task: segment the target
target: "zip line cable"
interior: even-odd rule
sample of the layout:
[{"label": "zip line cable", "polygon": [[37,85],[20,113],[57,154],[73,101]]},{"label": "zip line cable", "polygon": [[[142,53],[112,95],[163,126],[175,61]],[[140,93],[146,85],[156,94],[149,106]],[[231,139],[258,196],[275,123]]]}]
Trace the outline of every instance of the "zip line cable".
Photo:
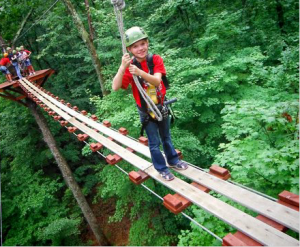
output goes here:
[{"label": "zip line cable", "polygon": [[35,25],[51,10],[56,4],[59,0],[57,0],[50,6],[51,7],[47,9],[42,15],[43,16],[39,16],[41,17],[35,21],[25,32],[24,30],[24,33],[18,37],[15,41],[15,42],[22,37]]}]

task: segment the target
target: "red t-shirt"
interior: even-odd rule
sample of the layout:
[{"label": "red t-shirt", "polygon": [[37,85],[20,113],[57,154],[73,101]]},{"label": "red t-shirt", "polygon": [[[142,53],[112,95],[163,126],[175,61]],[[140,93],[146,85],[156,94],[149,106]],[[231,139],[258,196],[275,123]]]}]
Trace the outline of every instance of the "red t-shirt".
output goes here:
[{"label": "red t-shirt", "polygon": [[10,64],[10,61],[8,57],[4,58],[3,57],[0,61],[0,65],[2,66],[6,66],[9,62]]},{"label": "red t-shirt", "polygon": [[[129,68],[126,68],[122,81],[122,87],[123,89],[127,89],[129,85],[130,84],[131,84],[132,90],[133,95],[138,106],[141,107],[141,102],[138,89],[134,82],[132,74],[129,72]],[[163,59],[158,55],[153,54],[153,62],[154,66],[153,71],[155,73],[161,73],[162,75],[166,75],[166,71],[164,66]],[[162,101],[164,98],[166,93],[166,89],[164,83],[163,85],[163,81],[160,82],[159,89],[162,97]],[[141,64],[142,70],[146,72],[147,73],[149,72],[147,64],[147,60],[145,60],[141,62]]]}]

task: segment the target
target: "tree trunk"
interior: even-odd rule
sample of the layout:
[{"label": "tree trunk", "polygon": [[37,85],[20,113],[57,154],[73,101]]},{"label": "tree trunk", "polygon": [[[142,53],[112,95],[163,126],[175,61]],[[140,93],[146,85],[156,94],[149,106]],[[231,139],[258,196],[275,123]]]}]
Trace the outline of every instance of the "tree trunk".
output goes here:
[{"label": "tree trunk", "polygon": [[105,89],[103,76],[102,74],[101,63],[97,54],[96,49],[93,43],[80,18],[70,0],[63,0],[63,1],[72,17],[75,24],[80,34],[88,49],[92,59],[93,63],[100,85],[102,92],[103,95],[107,95],[108,93]]},{"label": "tree trunk", "polygon": [[0,41],[1,51],[4,53],[6,51],[7,43],[6,45],[4,38],[3,40],[1,33],[0,35]]},{"label": "tree trunk", "polygon": [[89,29],[90,33],[90,37],[93,42],[94,38],[95,31],[93,27],[90,13],[89,2],[88,0],[85,0],[85,5],[87,14]]},{"label": "tree trunk", "polygon": [[35,103],[27,98],[26,102],[38,125],[42,132],[44,140],[50,149],[56,161],[66,183],[69,188],[72,192],[85,218],[92,230],[99,244],[100,245],[104,246],[109,244],[107,240],[99,226],[95,217],[79,186],[73,176],[71,170],[68,165],[66,161],[60,152],[58,148],[55,140],[49,128],[48,127],[47,122],[45,118],[42,113],[38,110]]}]

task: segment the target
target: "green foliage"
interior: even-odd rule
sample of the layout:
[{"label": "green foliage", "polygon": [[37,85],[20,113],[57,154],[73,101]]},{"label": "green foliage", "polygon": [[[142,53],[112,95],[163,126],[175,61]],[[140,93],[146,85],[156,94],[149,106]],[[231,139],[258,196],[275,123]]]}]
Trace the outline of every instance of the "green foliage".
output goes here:
[{"label": "green foliage", "polygon": [[[161,216],[156,216],[151,215],[151,211],[146,211],[137,219],[133,222],[130,231],[130,235],[129,239],[130,245],[137,246],[147,246],[151,245],[156,246],[166,246],[170,245],[171,241],[176,239],[172,236],[163,234],[161,233],[166,233],[164,226],[161,221]],[[147,229],[147,234],[145,234],[145,229]]]},{"label": "green foliage", "polygon": [[[299,2],[290,0],[250,1],[197,1],[193,0],[147,1],[131,0],[123,13],[125,29],[135,25],[144,27],[150,38],[150,52],[159,54],[163,57],[171,87],[167,94],[169,99],[175,97],[179,100],[172,108],[177,118],[171,130],[175,147],[181,150],[186,160],[207,169],[214,161],[229,169],[234,180],[273,196],[285,189],[298,194],[299,186],[298,100]],[[3,191],[3,220],[5,245],[77,245],[79,236],[80,212],[70,192],[65,186],[51,153],[44,143],[33,119],[25,109],[0,98],[0,149]],[[33,52],[32,59],[35,69],[53,68],[57,72],[46,81],[45,87],[53,93],[79,107],[97,115],[101,120],[108,119],[115,128],[126,127],[131,136],[138,138],[140,130],[139,116],[130,90],[113,92],[102,98],[100,87],[89,53],[63,3],[59,1],[39,22],[17,41],[16,46],[23,45]],[[154,197],[140,187],[132,185],[115,167],[103,166],[103,161],[86,146],[80,154],[81,145],[55,122],[46,116],[58,144],[74,172],[74,176],[82,188],[85,195],[93,197],[94,202],[114,198],[116,202],[114,215],[110,218],[110,222],[120,222],[123,217],[130,217],[132,223],[128,242],[132,245],[219,245],[212,237],[180,217],[168,213]],[[109,1],[94,0],[90,2],[92,20],[96,33],[94,41],[101,64],[106,88],[111,92],[111,82],[121,61],[121,43],[112,6]],[[2,37],[7,43],[12,40],[29,10],[33,7],[33,12],[23,30],[27,30],[50,5],[38,0],[24,1],[4,1],[0,10]],[[194,207],[191,212],[198,222],[202,223],[222,237],[232,229],[213,217]],[[82,1],[72,0],[86,28],[88,29],[85,7]],[[169,190],[148,180],[146,185],[161,195],[168,194]],[[129,164],[122,162],[121,166],[127,171],[133,170]]]},{"label": "green foliage", "polygon": [[[299,128],[297,122],[298,110],[297,95],[293,95],[286,93],[279,94],[277,90],[256,88],[252,90],[248,89],[244,99],[238,102],[233,102],[226,105],[222,112],[224,121],[222,127],[225,135],[229,143],[220,144],[221,152],[216,158],[217,163],[224,164],[231,170],[234,180],[253,186],[258,189],[274,196],[274,197],[284,189],[296,193],[299,189],[299,154],[298,150],[299,146],[298,137]],[[277,101],[280,97],[280,102]],[[246,95],[249,97],[247,100]]]},{"label": "green foliage", "polygon": [[[2,221],[3,227],[4,245],[47,245],[57,243],[63,244],[80,245],[81,242],[78,237],[78,232],[73,237],[70,242],[68,232],[62,233],[56,237],[53,234],[50,238],[45,232],[45,228],[50,233],[48,227],[63,218],[72,222],[74,231],[78,231],[80,222],[80,213],[67,206],[75,200],[72,197],[62,202],[61,198],[64,193],[65,187],[62,181],[62,177],[57,176],[58,170],[52,160],[53,156],[45,146],[38,128],[32,117],[29,117],[29,112],[24,107],[8,101],[0,99],[0,123],[1,129],[0,136],[2,199],[3,216]],[[55,133],[57,129],[52,130]]]},{"label": "green foliage", "polygon": [[[78,220],[65,218],[61,218],[55,221],[54,221],[45,228],[42,231],[40,238],[44,240],[48,240],[48,239],[52,240],[52,245],[56,246],[61,245],[67,245],[76,244],[72,238],[76,237],[79,233],[78,224],[81,222]],[[68,240],[64,242],[63,239],[64,239]]]}]

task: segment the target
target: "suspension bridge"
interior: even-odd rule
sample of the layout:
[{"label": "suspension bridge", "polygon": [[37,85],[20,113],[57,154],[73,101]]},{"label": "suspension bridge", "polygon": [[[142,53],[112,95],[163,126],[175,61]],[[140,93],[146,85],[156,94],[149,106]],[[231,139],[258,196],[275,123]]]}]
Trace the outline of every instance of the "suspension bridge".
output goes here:
[{"label": "suspension bridge", "polygon": [[[299,196],[286,191],[282,192],[277,200],[227,180],[231,175],[226,169],[213,165],[208,172],[192,164],[185,170],[176,172],[192,181],[188,183],[177,177],[172,181],[166,181],[162,179],[154,168],[152,163],[148,161],[150,157],[150,152],[147,146],[147,139],[143,137],[137,140],[129,136],[126,128],[113,129],[108,121],[100,123],[95,115],[89,116],[85,110],[79,111],[78,106],[73,106],[46,90],[42,86],[49,76],[53,74],[54,70],[47,70],[37,71],[36,75],[16,81],[0,84],[0,96],[24,105],[23,99],[28,98],[32,100],[69,131],[77,136],[78,140],[82,141],[89,145],[92,151],[104,155],[98,151],[106,147],[113,153],[104,157],[109,165],[114,165],[128,176],[130,181],[145,188],[162,200],[165,207],[176,215],[180,213],[222,242],[226,246],[266,245],[271,246],[299,246],[299,241],[284,233],[288,228],[299,234]],[[198,206],[236,229],[236,233],[227,235],[222,239],[217,236],[210,230],[202,226],[182,211],[192,204]],[[163,197],[158,195],[143,184],[145,180],[152,178],[176,193],[173,195],[169,194]],[[211,190],[226,197],[258,214],[257,218],[251,216],[207,193]],[[125,172],[117,163],[123,159],[139,171]],[[85,141],[90,137],[97,143],[89,143]]]}]

